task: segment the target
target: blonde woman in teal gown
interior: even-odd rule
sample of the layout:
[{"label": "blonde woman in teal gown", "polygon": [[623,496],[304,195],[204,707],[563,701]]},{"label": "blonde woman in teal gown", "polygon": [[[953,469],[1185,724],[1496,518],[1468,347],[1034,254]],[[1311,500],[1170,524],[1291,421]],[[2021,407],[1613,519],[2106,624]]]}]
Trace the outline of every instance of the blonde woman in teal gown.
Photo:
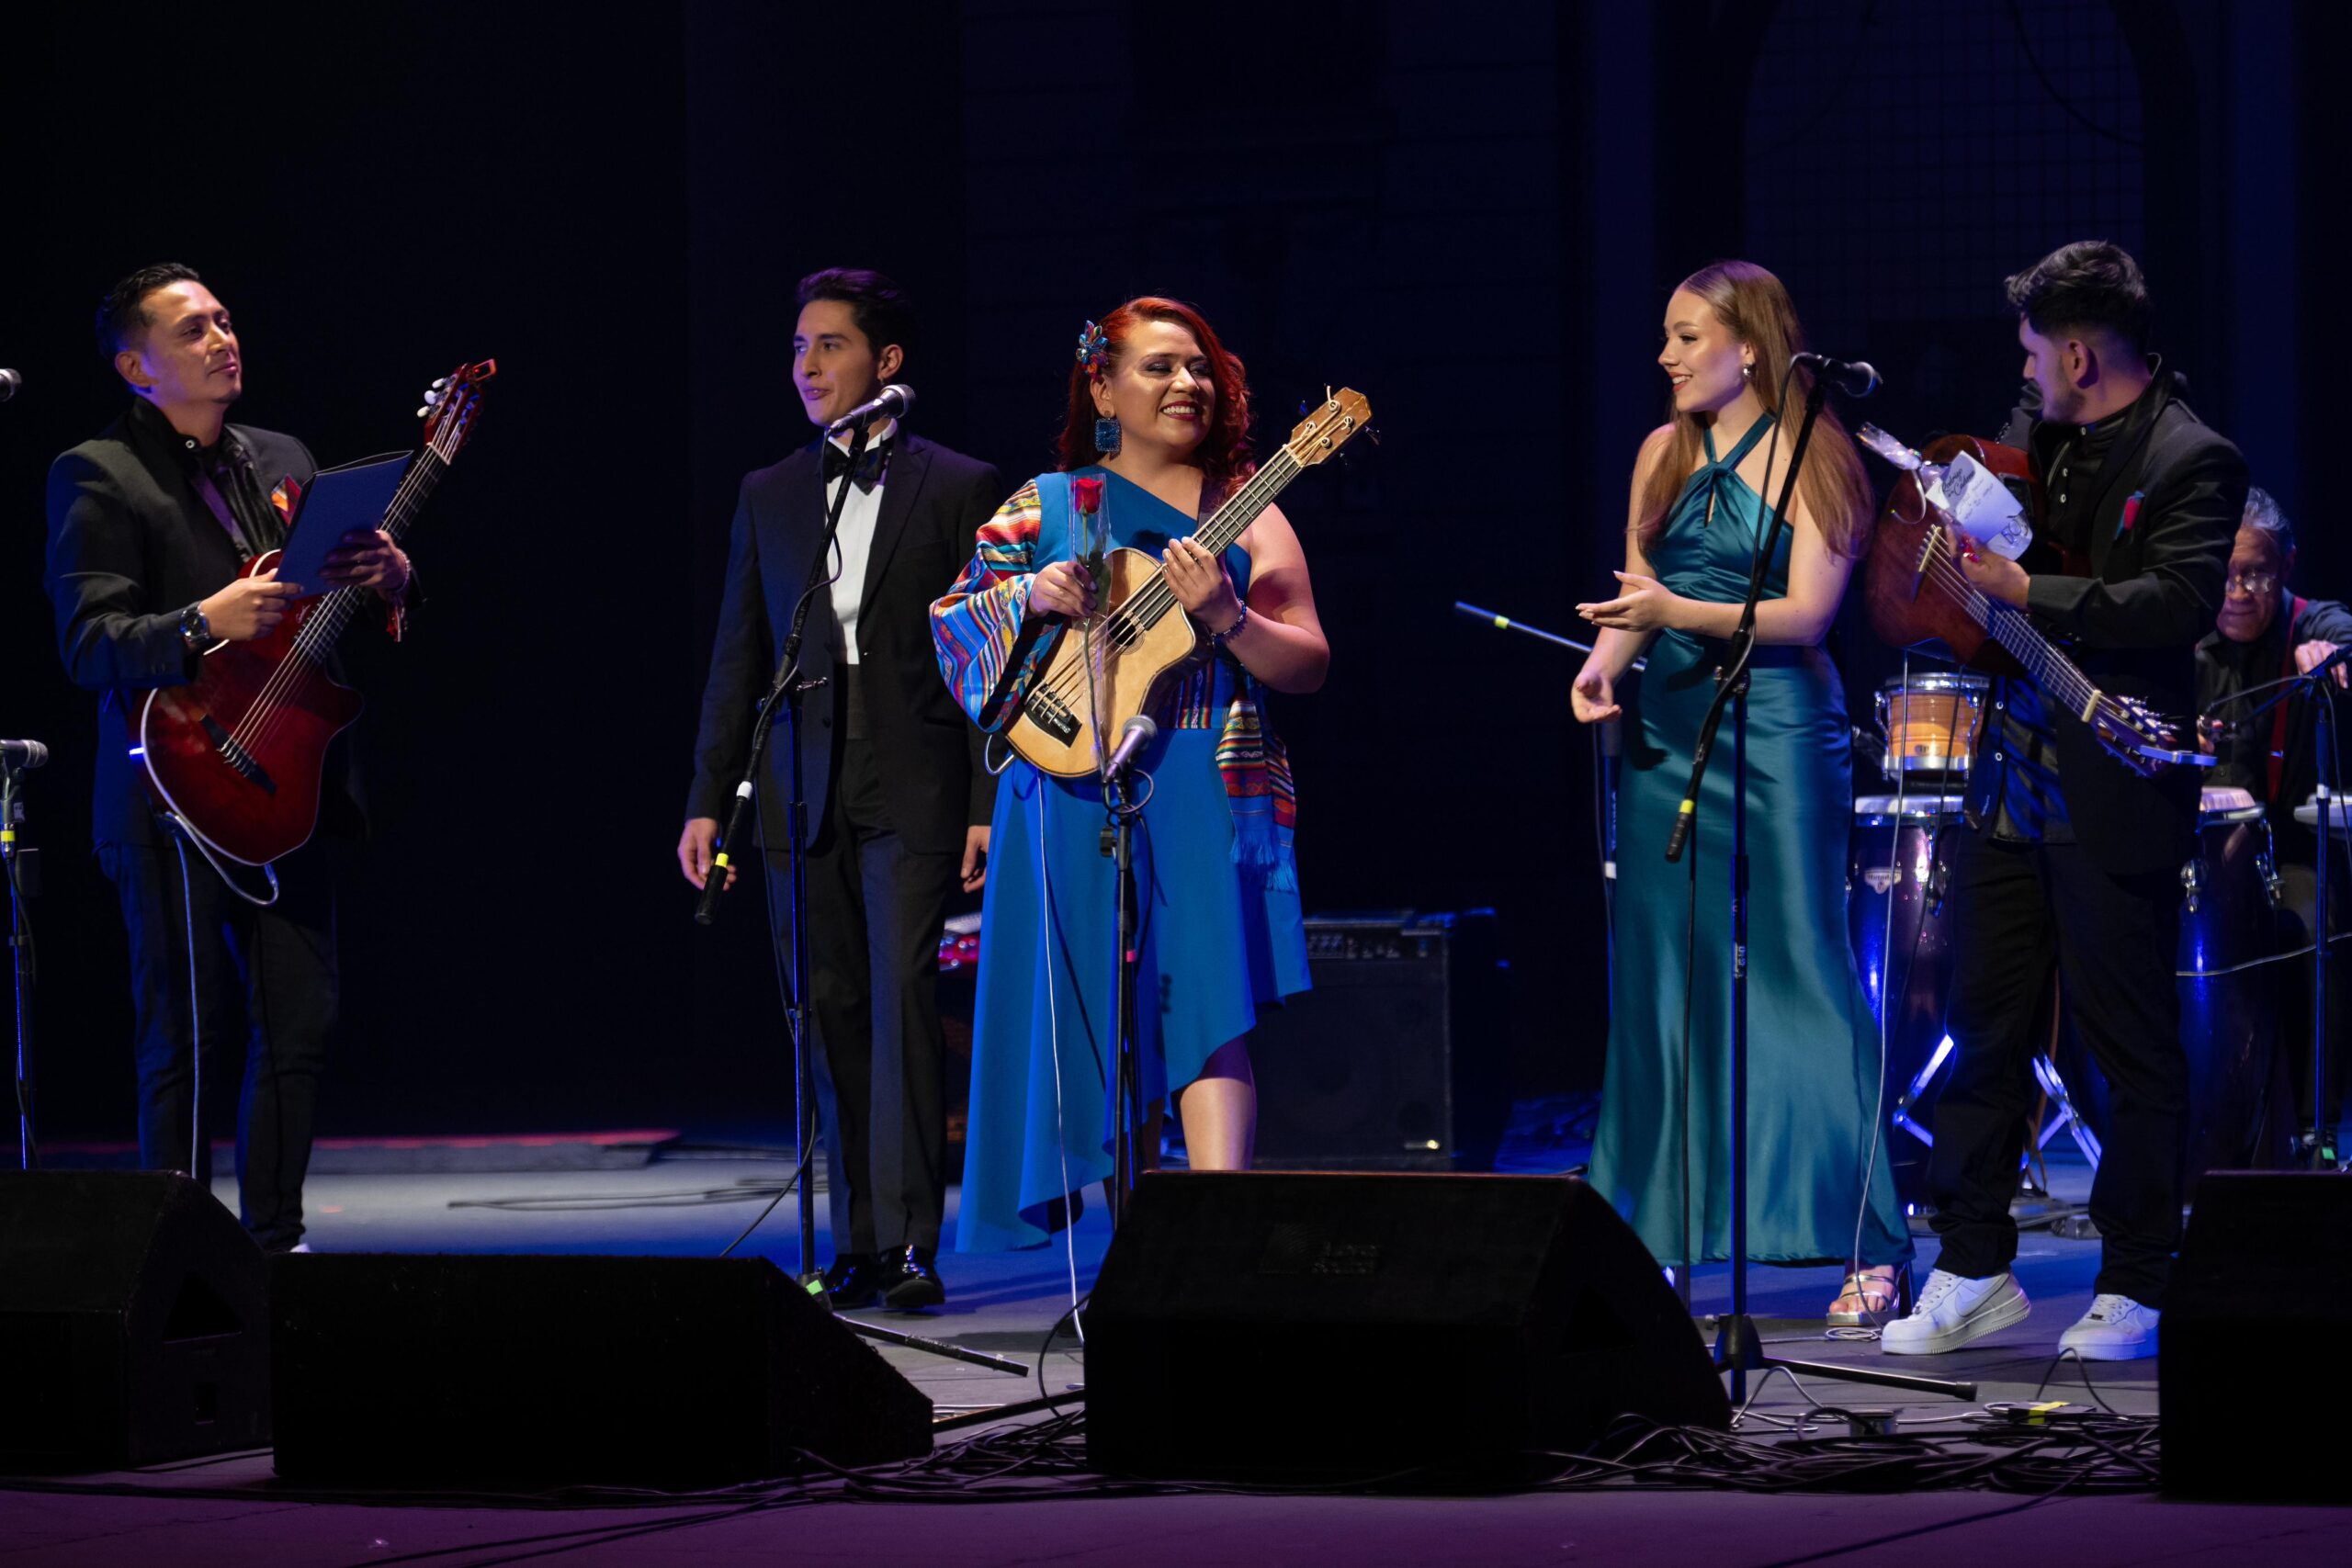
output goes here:
[{"label": "blonde woman in teal gown", "polygon": [[[1661,1263],[1727,1259],[1730,1243],[1728,874],[1733,788],[1727,729],[1698,803],[1695,903],[1690,866],[1663,859],[1724,640],[1736,628],[1768,505],[1762,493],[1784,477],[1794,420],[1769,460],[1781,377],[1804,340],[1785,288],[1761,266],[1727,260],[1693,274],[1668,299],[1659,363],[1670,381],[1673,417],[1643,443],[1633,478],[1624,568],[1612,598],[1577,607],[1601,631],[1571,694],[1579,721],[1627,721],[1620,814],[1613,1011],[1591,1179],[1628,1218]],[[1840,677],[1823,645],[1871,523],[1871,495],[1851,441],[1826,409],[1815,433],[1758,610],[1747,739],[1750,865],[1747,1254],[1752,1260],[1795,1265],[1845,1261],[1849,1272],[1828,1316],[1832,1323],[1876,1322],[1898,1309],[1898,1270],[1913,1251],[1886,1163],[1876,1025],[1855,974],[1847,935],[1845,877],[1850,818],[1849,720]],[[1682,1123],[1686,979],[1690,1007],[1688,1182]],[[1620,695],[1630,664],[1646,654],[1646,671]]]}]

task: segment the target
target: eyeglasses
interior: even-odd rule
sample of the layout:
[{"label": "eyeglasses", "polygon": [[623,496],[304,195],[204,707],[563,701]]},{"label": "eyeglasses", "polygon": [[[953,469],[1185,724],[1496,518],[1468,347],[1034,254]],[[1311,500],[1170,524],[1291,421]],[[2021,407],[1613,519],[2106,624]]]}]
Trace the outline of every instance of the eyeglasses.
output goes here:
[{"label": "eyeglasses", "polygon": [[2267,594],[2277,587],[2279,578],[2274,573],[2268,572],[2234,573],[2226,580],[2226,589],[2229,593],[2251,597],[2258,597]]}]

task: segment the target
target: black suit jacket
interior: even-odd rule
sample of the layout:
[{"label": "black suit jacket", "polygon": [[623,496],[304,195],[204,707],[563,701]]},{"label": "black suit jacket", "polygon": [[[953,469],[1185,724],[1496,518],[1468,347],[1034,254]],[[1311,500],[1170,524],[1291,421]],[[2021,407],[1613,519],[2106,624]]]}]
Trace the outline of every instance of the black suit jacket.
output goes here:
[{"label": "black suit jacket", "polygon": [[[130,756],[124,717],[149,690],[191,682],[199,664],[178,634],[181,612],[236,579],[243,563],[236,547],[190,481],[177,444],[187,440],[149,406],[136,405],[97,437],[61,455],[50,470],[47,497],[50,535],[45,574],[66,671],[77,685],[101,694],[92,829],[96,842],[153,844],[159,837],[138,762]],[[318,467],[308,449],[291,435],[231,424],[252,458],[265,491],[288,477],[307,489]],[[352,831],[359,818],[340,743],[331,750],[322,798],[322,828]]]},{"label": "black suit jacket", "polygon": [[[2104,692],[2144,699],[2157,713],[2181,721],[2185,747],[2194,749],[2195,646],[2212,627],[2248,486],[2248,468],[2234,445],[2201,423],[2180,399],[2179,378],[2161,373],[2140,400],[2096,476],[2087,577],[2040,570],[2030,552],[2028,609]],[[2105,751],[2087,726],[2069,713],[2054,712],[2058,772],[2075,836],[2095,865],[2118,875],[2177,870],[2193,848],[2200,786],[2199,770],[2172,767],[2153,779],[2140,777]],[[1972,827],[1989,824],[2006,768],[1998,722],[1988,722],[1982,732],[1964,806]],[[2038,421],[2031,435],[2033,456],[2046,473],[2068,427]]]},{"label": "black suit jacket", "polygon": [[[960,852],[967,826],[989,821],[996,783],[979,761],[983,740],[937,672],[928,607],[953,582],[973,555],[977,531],[1001,502],[1003,488],[995,468],[901,430],[886,475],[858,615],[860,684],[892,823],[912,851]],[[704,696],[686,816],[720,818],[746,764],[755,711],[775,672],[827,519],[820,441],[745,477],[732,525],[726,585]],[[812,835],[820,831],[838,763],[844,697],[832,650],[841,635],[829,592],[819,591],[805,625],[802,652],[805,677],[828,682],[804,706],[804,778]],[[789,791],[789,757],[780,716],[763,769],[762,805],[767,832],[781,848]]]}]

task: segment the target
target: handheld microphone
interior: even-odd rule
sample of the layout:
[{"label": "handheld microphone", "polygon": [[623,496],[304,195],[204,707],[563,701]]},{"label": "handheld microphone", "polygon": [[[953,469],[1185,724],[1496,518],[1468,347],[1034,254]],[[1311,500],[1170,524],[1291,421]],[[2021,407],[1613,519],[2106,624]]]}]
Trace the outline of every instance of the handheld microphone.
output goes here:
[{"label": "handheld microphone", "polygon": [[0,766],[20,770],[31,770],[44,765],[49,759],[49,749],[41,742],[27,739],[0,739]]},{"label": "handheld microphone", "polygon": [[14,369],[0,367],[0,403],[7,400],[22,387],[22,377]]},{"label": "handheld microphone", "polygon": [[1823,379],[1849,397],[1861,398],[1871,395],[1881,386],[1881,378],[1873,367],[1863,361],[1847,362],[1807,351],[1792,355],[1793,362],[1811,369]]},{"label": "handheld microphone", "polygon": [[1156,739],[1158,728],[1154,720],[1147,715],[1138,714],[1127,720],[1122,730],[1119,743],[1105,765],[1104,775],[1106,780],[1116,781],[1131,764],[1136,757]]},{"label": "handheld microphone", "polygon": [[911,388],[902,384],[893,384],[885,387],[875,398],[854,408],[827,426],[825,434],[829,436],[839,434],[879,417],[902,418],[914,404],[915,393]]}]

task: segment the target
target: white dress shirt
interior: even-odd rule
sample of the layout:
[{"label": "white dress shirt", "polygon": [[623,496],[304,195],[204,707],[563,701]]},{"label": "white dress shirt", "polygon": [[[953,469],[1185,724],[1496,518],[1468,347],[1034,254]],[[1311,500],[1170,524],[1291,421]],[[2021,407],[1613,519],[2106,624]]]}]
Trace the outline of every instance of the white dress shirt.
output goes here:
[{"label": "white dress shirt", "polygon": [[[884,489],[888,483],[886,465],[883,479],[869,491],[857,489],[845,472],[827,488],[825,501],[830,509],[841,486],[851,485],[842,513],[832,558],[839,570],[831,585],[830,596],[842,636],[842,646],[835,650],[846,662],[854,665],[859,660],[857,627],[863,592]],[[869,451],[895,434],[895,420],[868,435]],[[832,444],[846,455],[850,446],[847,433],[832,437]]]}]

